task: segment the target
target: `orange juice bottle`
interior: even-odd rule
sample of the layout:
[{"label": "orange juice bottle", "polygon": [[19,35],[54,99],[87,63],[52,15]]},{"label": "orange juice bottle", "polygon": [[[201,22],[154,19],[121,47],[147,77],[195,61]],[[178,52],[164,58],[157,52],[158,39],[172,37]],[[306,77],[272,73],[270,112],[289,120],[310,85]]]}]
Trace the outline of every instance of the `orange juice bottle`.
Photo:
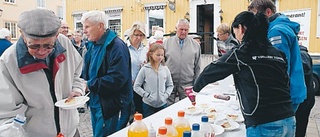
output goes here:
[{"label": "orange juice bottle", "polygon": [[178,117],[174,122],[173,124],[176,129],[178,133],[178,137],[182,137],[183,136],[183,132],[186,131],[190,131],[191,127],[190,129],[190,125],[187,119],[184,118],[185,112],[181,110],[179,111],[178,112]]},{"label": "orange juice bottle", "polygon": [[176,129],[172,124],[173,121],[172,118],[168,117],[166,118],[165,119],[165,126],[167,129],[167,136],[170,137],[178,137],[178,133]]},{"label": "orange juice bottle", "polygon": [[128,137],[148,137],[148,129],[146,125],[142,121],[142,114],[138,113],[137,112],[134,116],[135,121],[132,123],[128,129]]},{"label": "orange juice bottle", "polygon": [[158,132],[158,136],[156,137],[168,137],[167,134],[167,128],[163,126],[161,127],[159,127]]}]

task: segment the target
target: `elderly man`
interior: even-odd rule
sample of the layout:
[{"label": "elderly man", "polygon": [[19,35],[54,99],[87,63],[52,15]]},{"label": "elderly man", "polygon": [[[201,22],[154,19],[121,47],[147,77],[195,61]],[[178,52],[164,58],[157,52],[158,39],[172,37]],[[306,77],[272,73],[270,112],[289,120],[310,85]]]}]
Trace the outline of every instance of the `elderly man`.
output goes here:
[{"label": "elderly man", "polygon": [[166,64],[171,72],[174,85],[174,89],[167,101],[168,101],[168,105],[175,103],[175,99],[178,94],[180,100],[186,97],[186,94],[183,87],[192,86],[193,83],[198,76],[200,72],[200,63],[201,49],[198,42],[197,42],[188,36],[189,28],[189,24],[188,20],[184,19],[179,19],[176,25],[176,32],[177,30],[176,36],[171,37],[165,40],[163,44],[166,50],[165,56],[167,60],[166,59]]},{"label": "elderly man", "polygon": [[60,21],[53,11],[42,9],[34,9],[34,10],[23,12],[20,16],[18,22],[18,27],[20,28],[21,36],[16,43],[9,47],[5,53],[0,58],[0,107],[0,125],[10,123],[13,117],[18,114],[25,115],[27,119],[24,127],[28,136],[49,137],[55,137],[58,133],[62,133],[66,137],[80,137],[77,131],[77,127],[79,120],[79,115],[76,109],[65,109],[59,108],[54,105],[57,100],[61,100],[65,98],[84,95],[85,87],[85,82],[80,77],[83,61],[81,57],[73,47],[70,41],[66,37],[59,35]]},{"label": "elderly man", "polygon": [[87,88],[91,91],[90,96],[89,104],[91,112],[91,119],[93,131],[93,136],[96,137],[108,136],[116,131],[117,124],[119,116],[119,112],[123,106],[127,106],[132,101],[133,95],[132,91],[131,68],[130,54],[127,46],[117,35],[114,31],[107,29],[107,18],[104,12],[102,11],[93,10],[83,14],[81,21],[83,25],[83,32],[87,35],[88,39],[87,52],[84,57],[85,63],[83,72],[83,76],[87,81]]},{"label": "elderly man", "polygon": [[12,43],[10,42],[11,38],[11,33],[7,28],[4,28],[0,29],[0,57],[3,53]]},{"label": "elderly man", "polygon": [[68,36],[69,30],[69,28],[67,22],[63,20],[61,20],[61,27],[60,25],[59,33],[60,33],[66,36],[70,39]]}]

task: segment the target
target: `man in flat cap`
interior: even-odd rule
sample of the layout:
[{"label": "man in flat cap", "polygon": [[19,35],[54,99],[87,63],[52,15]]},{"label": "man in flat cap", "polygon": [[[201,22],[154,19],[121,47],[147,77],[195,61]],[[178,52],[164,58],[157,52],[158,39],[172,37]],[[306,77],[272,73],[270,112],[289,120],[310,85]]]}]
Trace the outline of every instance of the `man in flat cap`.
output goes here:
[{"label": "man in flat cap", "polygon": [[77,127],[79,120],[79,115],[77,109],[65,109],[59,108],[54,105],[57,101],[67,98],[71,98],[83,95],[85,88],[85,82],[80,77],[83,61],[81,57],[77,52],[68,38],[58,33],[61,21],[58,18],[52,11],[44,9],[37,9],[24,12],[19,16],[18,26],[20,29],[21,36],[18,41],[7,49],[0,58],[0,109],[0,126],[12,122],[13,117],[19,114],[25,115],[27,119],[24,128],[28,136],[47,137],[54,137],[61,132],[66,137],[78,137],[79,133]]}]

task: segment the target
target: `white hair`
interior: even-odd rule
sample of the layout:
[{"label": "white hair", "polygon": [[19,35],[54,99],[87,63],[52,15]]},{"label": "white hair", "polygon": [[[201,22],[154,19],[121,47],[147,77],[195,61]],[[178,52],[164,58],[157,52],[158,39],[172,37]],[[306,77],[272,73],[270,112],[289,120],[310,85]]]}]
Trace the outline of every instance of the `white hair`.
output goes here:
[{"label": "white hair", "polygon": [[177,28],[179,24],[185,24],[189,25],[189,21],[187,19],[181,18],[183,19],[179,19],[176,25]]},{"label": "white hair", "polygon": [[6,28],[2,28],[1,30],[0,28],[0,39],[6,39],[6,37],[11,36],[11,32]]},{"label": "white hair", "polygon": [[84,24],[84,21],[88,20],[89,22],[98,23],[103,23],[104,25],[104,29],[107,29],[107,18],[105,12],[96,10],[92,10],[92,11],[87,12],[82,15],[81,19],[81,23]]},{"label": "white hair", "polygon": [[163,38],[164,33],[162,31],[158,30],[156,30],[154,36],[155,39],[158,40]]}]

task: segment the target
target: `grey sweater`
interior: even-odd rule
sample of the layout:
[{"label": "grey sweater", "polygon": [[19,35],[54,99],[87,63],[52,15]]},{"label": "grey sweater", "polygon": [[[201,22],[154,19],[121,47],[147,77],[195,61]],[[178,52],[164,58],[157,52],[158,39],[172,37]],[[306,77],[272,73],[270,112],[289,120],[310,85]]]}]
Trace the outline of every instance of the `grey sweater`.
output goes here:
[{"label": "grey sweater", "polygon": [[180,85],[193,85],[193,83],[198,76],[199,76],[201,63],[200,56],[201,58],[201,48],[199,44],[194,40],[188,36],[184,39],[184,43],[181,49],[179,43],[179,39],[176,35],[172,37],[167,39],[163,44],[166,50],[165,57],[166,55],[166,64],[170,70],[171,72],[174,83],[178,83]]},{"label": "grey sweater", "polygon": [[173,90],[173,83],[170,72],[167,66],[160,65],[157,73],[153,68],[152,68],[150,63],[148,63],[143,66],[140,70],[136,79],[134,86],[134,91],[138,94],[143,98],[143,102],[153,107],[157,108],[162,106],[167,103],[167,99]]}]

